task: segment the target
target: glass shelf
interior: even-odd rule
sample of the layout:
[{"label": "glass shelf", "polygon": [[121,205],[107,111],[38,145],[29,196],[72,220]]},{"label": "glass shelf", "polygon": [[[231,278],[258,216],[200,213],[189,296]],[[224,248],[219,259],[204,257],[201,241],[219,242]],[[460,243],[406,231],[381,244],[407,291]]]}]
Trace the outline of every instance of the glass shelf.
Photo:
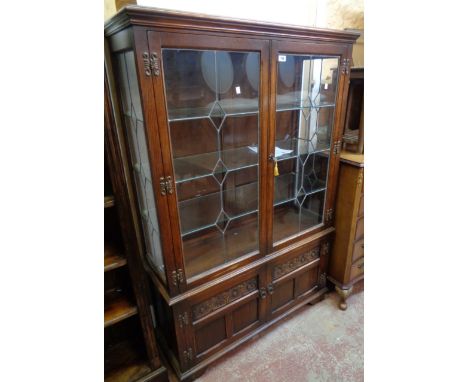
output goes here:
[{"label": "glass shelf", "polygon": [[335,103],[333,99],[331,102],[328,98],[323,98],[321,99],[320,95],[314,100],[309,99],[308,97],[304,98],[301,98],[301,94],[292,94],[287,94],[277,95],[276,106],[276,112],[291,111],[309,109],[314,109],[335,107]]},{"label": "glass shelf", "polygon": [[280,155],[275,157],[276,161],[279,162],[291,159],[298,158],[299,156],[319,154],[325,154],[329,151],[330,147],[330,140],[312,142],[308,140],[299,138],[293,138],[285,140],[275,142],[276,148],[279,148],[283,150],[291,150],[291,152]]},{"label": "glass shelf", "polygon": [[258,99],[238,99],[223,99],[209,104],[204,107],[192,108],[184,108],[170,109],[168,113],[169,115],[169,122],[200,119],[213,117],[220,118],[234,116],[255,115],[259,113],[258,103]]},{"label": "glass shelf", "polygon": [[214,192],[207,195],[196,197],[178,202],[181,225],[182,237],[213,227],[218,228],[223,234],[232,221],[254,213],[258,212],[258,182],[254,182],[224,190],[221,192]]},{"label": "glass shelf", "polygon": [[258,166],[258,154],[248,146],[225,150],[177,158],[173,160],[176,180],[176,184],[191,181],[212,175],[245,169],[251,167]]},{"label": "glass shelf", "polygon": [[[306,181],[302,186],[299,184],[295,184],[298,177],[296,173],[288,173],[275,177],[275,185],[274,206],[278,206],[290,202],[295,201],[299,204],[304,198],[319,192],[326,190],[326,183],[324,180],[316,179],[312,181]],[[294,192],[297,188],[301,188],[298,191]]]}]

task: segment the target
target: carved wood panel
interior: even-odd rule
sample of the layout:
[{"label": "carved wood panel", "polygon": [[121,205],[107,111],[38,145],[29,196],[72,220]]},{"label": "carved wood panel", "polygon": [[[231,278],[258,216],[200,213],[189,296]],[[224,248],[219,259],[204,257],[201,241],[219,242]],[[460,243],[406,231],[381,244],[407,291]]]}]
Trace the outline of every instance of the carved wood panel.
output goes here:
[{"label": "carved wood panel", "polygon": [[192,307],[192,314],[193,320],[196,320],[207,315],[208,314],[244,296],[258,288],[257,283],[257,278],[254,278],[237,285],[230,289],[209,299],[197,304]]},{"label": "carved wood panel", "polygon": [[294,258],[285,263],[277,265],[273,268],[272,273],[273,280],[275,280],[314,260],[319,257],[319,248],[315,248]]}]

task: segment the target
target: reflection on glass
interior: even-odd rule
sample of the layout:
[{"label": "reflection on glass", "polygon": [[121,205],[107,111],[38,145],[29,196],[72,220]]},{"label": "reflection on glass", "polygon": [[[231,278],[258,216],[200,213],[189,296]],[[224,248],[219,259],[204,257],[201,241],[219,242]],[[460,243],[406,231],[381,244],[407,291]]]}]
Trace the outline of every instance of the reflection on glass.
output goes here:
[{"label": "reflection on glass", "polygon": [[153,191],[152,180],[150,169],[143,118],[135,65],[135,59],[133,51],[117,54],[117,70],[120,90],[122,95],[122,108],[125,119],[125,127],[128,138],[131,158],[140,212],[142,219],[142,224],[148,260],[153,264],[163,280],[165,280],[165,273],[160,240],[159,225]]},{"label": "reflection on glass", "polygon": [[189,278],[258,250],[258,153],[260,56],[256,53],[203,50],[163,49],[164,78],[174,170],[176,183],[179,215],[186,275]]},{"label": "reflection on glass", "polygon": [[280,55],[278,62],[277,96],[276,103],[276,131],[275,156],[277,163],[278,175],[275,180],[273,238],[275,242],[282,240],[322,223],[326,192],[331,140],[334,116],[337,79],[338,58],[303,55]]}]

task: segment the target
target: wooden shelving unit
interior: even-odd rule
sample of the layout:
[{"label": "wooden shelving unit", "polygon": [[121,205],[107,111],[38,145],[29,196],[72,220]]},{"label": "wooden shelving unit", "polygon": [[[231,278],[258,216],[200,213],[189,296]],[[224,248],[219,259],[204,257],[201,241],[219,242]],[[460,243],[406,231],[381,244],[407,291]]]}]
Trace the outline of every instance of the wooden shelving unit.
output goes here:
[{"label": "wooden shelving unit", "polygon": [[133,232],[125,225],[129,214],[125,179],[122,175],[120,153],[115,145],[116,133],[113,115],[109,107],[109,99],[108,86],[106,81],[105,104],[105,157],[104,180],[104,364],[104,378],[106,382],[167,382],[167,370],[160,362],[151,319],[148,313],[151,301],[141,286],[141,279],[145,274],[140,265],[138,255],[135,250]]},{"label": "wooden shelving unit", "polygon": [[105,292],[105,300],[104,323],[104,327],[110,326],[127,318],[137,314],[137,308],[135,304],[131,302],[129,298],[122,290],[117,289]]},{"label": "wooden shelving unit", "polygon": [[122,251],[115,245],[111,243],[105,243],[104,254],[104,273],[124,266],[128,263]]},{"label": "wooden shelving unit", "polygon": [[[104,232],[105,236],[104,253],[104,284],[105,288],[104,295],[105,358],[105,382],[135,382],[149,374],[152,370],[145,357],[145,348],[142,338],[141,329],[138,324],[138,309],[133,296],[128,267],[128,263],[122,242],[121,231],[119,224],[115,197],[107,194],[104,198],[105,227]],[[107,157],[106,155],[105,181],[109,181]],[[105,185],[105,192],[113,191],[110,182]]]}]

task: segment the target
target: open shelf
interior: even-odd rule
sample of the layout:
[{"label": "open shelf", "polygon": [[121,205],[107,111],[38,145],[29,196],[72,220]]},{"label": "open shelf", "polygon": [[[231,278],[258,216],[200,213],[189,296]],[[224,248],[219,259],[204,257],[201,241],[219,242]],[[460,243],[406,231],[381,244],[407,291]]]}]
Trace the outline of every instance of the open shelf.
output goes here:
[{"label": "open shelf", "polygon": [[112,243],[105,243],[104,248],[104,272],[119,268],[126,265],[127,261],[118,246]]},{"label": "open shelf", "polygon": [[107,196],[104,196],[104,208],[106,208],[111,207],[115,205],[115,200],[113,196],[111,195]]},{"label": "open shelf", "polygon": [[137,314],[137,308],[135,304],[133,304],[125,294],[122,289],[115,288],[105,292],[104,324],[104,328],[115,324],[125,319]]},{"label": "open shelf", "polygon": [[109,334],[111,338],[105,339],[104,376],[106,382],[134,382],[151,373],[151,369],[145,359],[144,346],[139,336],[135,336],[134,328],[136,321],[129,325],[118,327],[113,327],[118,331],[117,336],[106,332],[105,337]]}]

